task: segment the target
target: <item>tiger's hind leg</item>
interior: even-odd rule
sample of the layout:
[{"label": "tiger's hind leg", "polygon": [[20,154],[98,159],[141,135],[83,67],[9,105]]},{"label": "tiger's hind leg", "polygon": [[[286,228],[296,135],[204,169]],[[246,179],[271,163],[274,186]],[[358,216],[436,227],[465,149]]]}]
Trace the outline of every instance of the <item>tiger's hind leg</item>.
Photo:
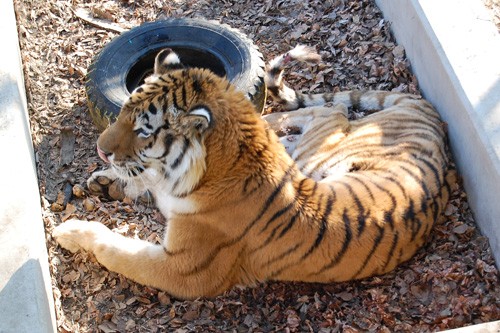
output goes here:
[{"label": "tiger's hind leg", "polygon": [[[270,127],[278,136],[281,142],[285,147],[290,156],[295,159],[297,155],[295,152],[298,145],[304,146],[304,137],[316,137],[319,141],[333,131],[337,131],[347,125],[346,120],[348,110],[343,104],[332,106],[317,106],[304,108],[293,111],[273,113],[262,117],[268,123]],[[318,129],[322,132],[317,132]]]},{"label": "tiger's hind leg", "polygon": [[307,109],[301,109],[296,111],[273,113],[263,116],[263,118],[274,132],[278,135],[280,142],[284,145],[287,152],[291,157],[297,144],[300,140],[307,124],[314,119],[314,113],[311,107]]},{"label": "tiger's hind leg", "polygon": [[[269,124],[272,129],[277,133],[288,152],[295,161],[302,172],[318,181],[325,177],[325,169],[332,163],[328,163],[331,158],[331,152],[346,136],[350,129],[350,125],[347,116],[348,111],[346,106],[342,104],[338,104],[334,106],[321,106],[310,107],[288,112],[270,114],[263,117]],[[286,135],[287,128],[300,131],[300,134],[295,135],[293,145],[289,142],[289,136]],[[325,167],[316,167],[323,163]]]}]

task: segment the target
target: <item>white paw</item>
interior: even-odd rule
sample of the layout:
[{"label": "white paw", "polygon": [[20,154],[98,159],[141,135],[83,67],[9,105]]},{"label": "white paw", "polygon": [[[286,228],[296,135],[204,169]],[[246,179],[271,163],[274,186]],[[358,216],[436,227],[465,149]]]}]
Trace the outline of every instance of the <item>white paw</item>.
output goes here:
[{"label": "white paw", "polygon": [[91,222],[76,220],[70,220],[63,223],[53,229],[52,235],[59,244],[62,247],[74,253],[81,249],[92,251],[92,247],[95,245],[97,238],[103,236],[110,231],[109,229],[100,223],[96,222]]}]

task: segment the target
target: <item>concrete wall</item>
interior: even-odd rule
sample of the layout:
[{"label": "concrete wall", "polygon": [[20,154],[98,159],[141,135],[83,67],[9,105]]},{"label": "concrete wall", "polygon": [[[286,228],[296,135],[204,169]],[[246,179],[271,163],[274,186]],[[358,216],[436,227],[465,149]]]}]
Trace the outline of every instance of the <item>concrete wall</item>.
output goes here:
[{"label": "concrete wall", "polygon": [[0,146],[4,157],[0,167],[0,332],[32,333],[37,332],[56,332],[56,324],[44,229],[41,213],[40,199],[32,143],[30,134],[25,94],[16,24],[12,0],[1,0],[0,5],[0,40],[3,48],[0,64]]},{"label": "concrete wall", "polygon": [[469,203],[482,233],[488,237],[498,267],[500,263],[500,36],[482,2],[477,0],[376,0],[377,4],[384,14],[384,18],[392,24],[392,30],[399,44],[403,45],[424,96],[435,105],[444,120],[448,123],[449,135],[454,157],[463,180]]}]

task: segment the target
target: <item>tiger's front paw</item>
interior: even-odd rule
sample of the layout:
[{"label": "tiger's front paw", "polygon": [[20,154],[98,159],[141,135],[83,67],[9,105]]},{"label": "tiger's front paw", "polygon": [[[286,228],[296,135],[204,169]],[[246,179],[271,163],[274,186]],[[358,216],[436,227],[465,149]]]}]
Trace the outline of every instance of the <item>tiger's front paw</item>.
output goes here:
[{"label": "tiger's front paw", "polygon": [[129,186],[125,182],[118,178],[112,169],[107,169],[94,172],[87,181],[87,186],[92,194],[108,199],[121,201],[126,197],[134,199],[138,199],[145,204],[151,205],[155,202],[151,194],[151,193],[137,184]]},{"label": "tiger's front paw", "polygon": [[98,171],[94,172],[91,176],[87,181],[87,186],[92,193],[99,196],[114,200],[122,200],[126,197],[125,190],[125,184],[120,180],[118,178],[112,169],[104,169],[106,170]]},{"label": "tiger's front paw", "polygon": [[111,232],[106,226],[98,222],[91,222],[76,220],[70,220],[65,222],[54,228],[52,235],[59,244],[62,247],[74,253],[81,249],[88,251],[92,251],[93,247],[97,244],[97,240],[104,237]]}]

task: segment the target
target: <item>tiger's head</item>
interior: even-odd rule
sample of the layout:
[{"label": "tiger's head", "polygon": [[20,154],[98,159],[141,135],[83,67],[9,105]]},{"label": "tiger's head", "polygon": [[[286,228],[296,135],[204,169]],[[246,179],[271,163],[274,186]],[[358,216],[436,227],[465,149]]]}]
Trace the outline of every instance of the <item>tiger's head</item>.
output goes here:
[{"label": "tiger's head", "polygon": [[134,90],[122,108],[117,120],[100,135],[97,144],[98,155],[105,161],[110,163],[115,172],[127,185],[139,182],[146,188],[151,190],[157,187],[173,196],[184,196],[197,188],[202,180],[228,176],[228,172],[238,172],[238,161],[243,157],[258,154],[268,146],[269,136],[265,126],[249,100],[225,79],[217,76],[207,69],[191,68],[184,68],[178,56],[171,49],[164,49],[156,56],[153,75],[146,79],[144,84]]}]

